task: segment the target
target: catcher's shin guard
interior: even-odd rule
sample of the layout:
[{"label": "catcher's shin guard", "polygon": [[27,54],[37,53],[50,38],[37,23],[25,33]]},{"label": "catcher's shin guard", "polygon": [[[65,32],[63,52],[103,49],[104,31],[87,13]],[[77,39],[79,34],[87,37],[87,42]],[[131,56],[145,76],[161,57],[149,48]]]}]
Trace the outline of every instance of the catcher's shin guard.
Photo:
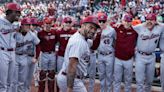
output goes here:
[{"label": "catcher's shin guard", "polygon": [[55,84],[54,86],[55,82],[55,71],[53,70],[49,70],[48,73],[48,92],[54,92],[54,88]]},{"label": "catcher's shin guard", "polygon": [[44,92],[45,90],[46,75],[47,71],[41,70],[40,73],[40,77],[39,75],[40,80],[39,83],[38,92]]}]

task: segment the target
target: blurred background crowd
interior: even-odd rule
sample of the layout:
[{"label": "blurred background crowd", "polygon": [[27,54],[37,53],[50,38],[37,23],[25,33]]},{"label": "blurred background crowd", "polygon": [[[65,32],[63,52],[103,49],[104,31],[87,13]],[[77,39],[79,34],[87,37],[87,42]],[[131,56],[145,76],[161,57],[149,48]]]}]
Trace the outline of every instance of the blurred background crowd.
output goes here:
[{"label": "blurred background crowd", "polygon": [[[26,17],[34,17],[39,18],[37,19],[41,21],[47,16],[52,18],[59,26],[62,20],[65,16],[69,16],[73,19],[75,24],[79,24],[80,20],[87,16],[96,14],[99,12],[104,12],[108,15],[108,19],[110,23],[110,24],[114,24],[118,22],[120,22],[121,18],[124,14],[130,14],[133,16],[133,20],[132,25],[135,25],[141,23],[145,21],[145,16],[149,13],[155,13],[157,16],[157,20],[161,22],[164,22],[164,0],[14,0],[14,2],[20,3],[23,9],[23,10],[21,14],[21,18]],[[1,3],[0,8],[0,16],[5,16],[4,12],[5,10],[4,5],[6,2],[7,1],[0,0]],[[11,0],[7,0],[9,1]]]}]

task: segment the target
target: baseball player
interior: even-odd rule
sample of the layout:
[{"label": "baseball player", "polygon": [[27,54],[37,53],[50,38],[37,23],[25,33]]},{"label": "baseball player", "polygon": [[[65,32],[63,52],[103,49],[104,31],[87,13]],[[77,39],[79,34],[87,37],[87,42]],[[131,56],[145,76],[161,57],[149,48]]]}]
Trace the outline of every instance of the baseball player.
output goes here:
[{"label": "baseball player", "polygon": [[77,30],[73,30],[71,29],[72,27],[71,23],[72,25],[72,19],[70,17],[66,17],[64,18],[62,23],[63,27],[61,30],[57,31],[57,37],[59,44],[59,50],[57,56],[58,54],[57,59],[57,72],[59,72],[62,67],[62,65],[64,61],[64,55],[66,47],[67,44],[69,39],[76,31]]},{"label": "baseball player", "polygon": [[[21,22],[21,27],[19,32],[17,32],[15,37],[16,39],[16,67],[15,76],[14,76],[16,79],[17,80],[15,86],[16,86],[14,92],[28,92],[30,91],[26,91],[26,85],[27,81],[32,81],[28,80],[27,75],[29,78],[29,62],[31,62],[31,61],[32,60],[28,59],[34,56],[33,50],[32,52],[34,43],[35,45],[39,43],[39,40],[35,34],[31,31],[30,30],[31,22],[30,18],[24,18]],[[35,60],[32,61],[34,63],[37,61]]]},{"label": "baseball player", "polygon": [[[33,29],[33,25],[34,25],[31,18],[30,19],[30,24],[31,22],[30,26],[30,31],[26,33],[27,37],[27,39],[25,43],[24,41],[25,44],[24,49],[27,51],[25,52],[27,55],[27,68],[28,66],[26,79],[25,86],[25,92],[31,92],[31,89],[30,88],[32,80],[35,67],[35,65],[38,61],[36,57],[36,53],[35,50],[36,52],[35,48],[36,50],[36,45],[38,45],[40,41],[35,32],[34,33],[31,29]],[[33,37],[27,36],[29,35],[33,35]]]},{"label": "baseball player", "polygon": [[151,13],[152,14],[148,14],[146,18],[146,23],[140,24],[142,25],[138,25],[134,27],[133,27],[136,31],[138,34],[136,50],[135,59],[136,62],[135,67],[135,73],[137,88],[137,92],[151,92],[151,85],[154,77],[155,63],[155,53],[153,53],[155,50],[157,46],[159,39],[159,38],[161,34],[163,29],[162,25],[156,22],[156,15]]},{"label": "baseball player", "polygon": [[33,17],[31,18],[30,18],[32,26],[31,24],[31,31],[37,34],[39,31],[42,31],[38,28],[39,24],[38,26],[38,22],[37,18]]},{"label": "baseball player", "polygon": [[19,17],[21,13],[21,8],[18,4],[14,3],[8,3],[5,5],[6,13],[6,17],[1,17],[0,20],[0,74],[1,72],[0,77],[0,92],[12,92],[13,80],[15,65],[15,49],[16,45],[15,34],[16,33],[13,25],[11,24],[15,21],[18,21]]},{"label": "baseball player", "polygon": [[89,63],[90,61],[88,68],[89,81],[88,92],[94,92],[95,79],[96,73],[96,68],[97,64],[96,66],[97,56],[97,51],[96,51],[100,43],[101,31],[100,32],[99,31],[94,39],[88,39],[87,41],[89,45],[91,54],[90,55],[90,59]]},{"label": "baseball player", "polygon": [[113,28],[109,26],[107,26],[107,15],[103,13],[99,14],[98,15],[99,24],[102,30],[100,41],[100,44],[98,48],[98,70],[100,82],[100,91],[103,92],[108,91],[106,92],[111,92],[112,83],[113,79],[113,74],[114,58],[114,53],[113,42],[115,38],[115,32]]},{"label": "baseball player", "polygon": [[138,34],[136,32],[132,27],[131,24],[132,20],[132,16],[130,15],[126,15],[123,17],[122,24],[121,23],[119,27],[114,27],[116,33],[115,50],[115,56],[114,71],[114,75],[113,92],[121,92],[121,87],[122,77],[123,75],[125,86],[125,91],[123,92],[131,92],[131,86],[133,71],[133,65],[135,49]]},{"label": "baseball player", "polygon": [[[160,47],[160,51],[161,51],[161,63],[160,63],[160,69],[162,70],[160,71],[161,73],[160,74],[161,74],[160,77],[161,78],[161,87],[162,87],[162,92],[164,92],[164,30],[163,31],[161,37],[160,36],[159,47]],[[164,28],[163,28],[164,29]]]},{"label": "baseball player", "polygon": [[41,69],[39,78],[40,77],[38,92],[45,92],[45,84],[47,79],[48,83],[48,91],[50,92],[54,92],[55,70],[56,57],[55,50],[55,46],[57,41],[56,36],[56,31],[52,30],[51,31],[51,26],[52,20],[49,18],[47,17],[44,19],[43,30],[38,33],[38,36],[41,41],[39,45],[37,47],[37,51],[36,56],[39,57],[40,52],[42,52],[40,56],[40,67]]},{"label": "baseball player", "polygon": [[65,53],[64,58],[64,62],[62,68],[59,73],[57,77],[57,82],[59,87],[62,92],[87,92],[87,91],[83,82],[83,77],[87,75],[87,68],[89,61],[90,54],[90,50],[87,42],[86,39],[92,39],[96,33],[97,32],[97,28],[99,28],[97,17],[91,16],[89,16],[82,20],[81,28],[73,35],[71,37],[68,42]]}]

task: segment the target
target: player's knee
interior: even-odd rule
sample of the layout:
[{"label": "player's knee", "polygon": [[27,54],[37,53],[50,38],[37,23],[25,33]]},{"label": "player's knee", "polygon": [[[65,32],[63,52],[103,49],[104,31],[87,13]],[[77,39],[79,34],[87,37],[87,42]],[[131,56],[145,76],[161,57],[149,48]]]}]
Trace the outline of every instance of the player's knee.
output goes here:
[{"label": "player's knee", "polygon": [[51,81],[52,80],[55,78],[55,71],[53,70],[49,70],[48,73],[48,77]]},{"label": "player's knee", "polygon": [[40,71],[40,77],[39,75],[40,80],[42,80],[46,79],[46,77],[47,71],[43,70]]}]

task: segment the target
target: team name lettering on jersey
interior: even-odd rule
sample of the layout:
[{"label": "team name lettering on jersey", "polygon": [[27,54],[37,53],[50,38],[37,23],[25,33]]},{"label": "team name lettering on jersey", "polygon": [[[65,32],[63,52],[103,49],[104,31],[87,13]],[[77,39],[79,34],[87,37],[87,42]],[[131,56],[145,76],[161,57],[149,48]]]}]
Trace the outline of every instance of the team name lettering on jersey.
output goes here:
[{"label": "team name lettering on jersey", "polygon": [[71,34],[61,34],[60,37],[71,37],[73,35]]},{"label": "team name lettering on jersey", "polygon": [[152,34],[151,36],[147,35],[143,35],[143,33],[140,37],[143,39],[141,40],[146,40],[155,38],[161,36],[158,34]]},{"label": "team name lettering on jersey", "polygon": [[16,47],[21,47],[25,45],[30,44],[33,42],[31,41],[27,41],[22,43],[18,43],[17,42]]},{"label": "team name lettering on jersey", "polygon": [[6,28],[2,28],[0,31],[1,32],[3,33],[1,34],[6,34],[11,33],[16,31],[14,29]]},{"label": "team name lettering on jersey", "polygon": [[55,39],[55,36],[53,35],[49,35],[51,36],[44,36],[44,37],[46,40]]}]

